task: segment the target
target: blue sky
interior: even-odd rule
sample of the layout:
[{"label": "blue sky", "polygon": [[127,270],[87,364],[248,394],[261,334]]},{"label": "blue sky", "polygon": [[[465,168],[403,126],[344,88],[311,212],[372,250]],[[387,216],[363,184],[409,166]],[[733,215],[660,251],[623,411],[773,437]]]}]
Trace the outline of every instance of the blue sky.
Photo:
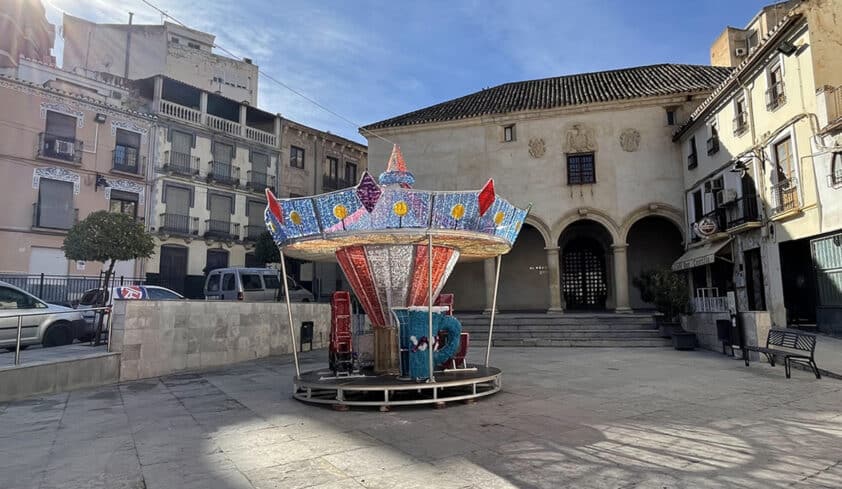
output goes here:
[{"label": "blue sky", "polygon": [[[178,0],[150,0],[191,27],[216,34],[217,43],[239,55],[251,58],[265,71],[349,119],[363,125],[506,82],[665,62],[703,64],[709,63],[709,45],[727,25],[744,26],[768,0],[704,0],[693,3],[692,10],[677,0],[578,0],[432,0],[420,1],[354,0],[340,1]],[[260,79],[259,107],[306,124],[363,142],[355,127],[264,78]],[[162,16],[138,0],[43,0],[50,21],[60,26],[62,11],[97,22],[126,23],[129,9],[135,13],[135,22],[159,24]],[[55,54],[61,63],[61,39],[57,39]]]}]

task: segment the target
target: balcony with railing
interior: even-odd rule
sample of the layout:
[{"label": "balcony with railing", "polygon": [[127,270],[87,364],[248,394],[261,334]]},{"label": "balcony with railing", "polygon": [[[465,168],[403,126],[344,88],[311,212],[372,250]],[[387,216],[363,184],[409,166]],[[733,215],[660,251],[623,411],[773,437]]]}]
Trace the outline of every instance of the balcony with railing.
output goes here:
[{"label": "balcony with railing", "polygon": [[247,187],[256,192],[263,193],[267,187],[274,193],[275,191],[275,176],[267,173],[252,171],[247,171]]},{"label": "balcony with railing", "polygon": [[744,133],[748,130],[747,113],[745,112],[739,112],[733,119],[733,135],[738,136]]},{"label": "balcony with railing", "polygon": [[142,175],[145,161],[145,158],[140,156],[137,148],[122,146],[118,145],[112,152],[112,170],[135,175]]},{"label": "balcony with railing", "polygon": [[774,110],[781,106],[786,102],[786,98],[784,90],[784,84],[783,80],[779,80],[770,86],[765,92],[766,98],[766,104],[767,110]]},{"label": "balcony with railing", "polygon": [[728,230],[751,223],[759,223],[760,219],[757,198],[754,194],[742,196],[730,202],[726,202],[724,206],[726,210],[727,222],[727,226]]},{"label": "balcony with railing", "polygon": [[159,223],[158,232],[186,236],[198,234],[198,218],[184,214],[171,212],[166,212],[159,215]]},{"label": "balcony with railing", "polygon": [[32,227],[41,229],[68,230],[79,221],[79,212],[78,208],[71,208],[64,206],[46,206],[38,202],[33,203],[32,220]]},{"label": "balcony with railing", "polygon": [[204,237],[225,240],[239,239],[240,235],[239,227],[240,227],[239,223],[233,223],[228,220],[217,220],[209,219],[205,221],[205,226]]},{"label": "balcony with railing", "polygon": [[223,185],[236,186],[240,184],[240,168],[225,162],[210,161],[208,165],[208,170],[207,181]]},{"label": "balcony with railing", "polygon": [[798,210],[800,208],[798,182],[796,178],[792,178],[782,180],[770,187],[771,203],[771,214],[774,216],[789,212]]},{"label": "balcony with railing", "polygon": [[256,241],[260,236],[262,234],[268,231],[265,224],[250,225],[245,226],[244,240],[249,241]]},{"label": "balcony with railing", "polygon": [[329,175],[323,175],[323,191],[329,191],[343,189],[349,187],[350,183],[344,179]]},{"label": "balcony with railing", "polygon": [[37,156],[40,158],[45,158],[72,163],[81,164],[83,151],[83,142],[75,139],[51,134],[45,132],[39,134],[39,140],[37,150]]},{"label": "balcony with railing", "polygon": [[199,166],[200,162],[199,158],[186,153],[182,153],[173,151],[165,151],[163,163],[158,170],[177,175],[194,177],[199,174]]}]

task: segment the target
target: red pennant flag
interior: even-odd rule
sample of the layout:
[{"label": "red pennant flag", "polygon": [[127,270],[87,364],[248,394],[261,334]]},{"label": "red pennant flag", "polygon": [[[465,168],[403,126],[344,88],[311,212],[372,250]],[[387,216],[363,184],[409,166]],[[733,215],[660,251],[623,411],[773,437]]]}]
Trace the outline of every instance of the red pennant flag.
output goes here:
[{"label": "red pennant flag", "polygon": [[270,189],[267,187],[265,191],[270,212],[277,220],[282,225],[284,221],[283,216],[283,210],[279,204],[277,199]]},{"label": "red pennant flag", "polygon": [[479,193],[478,197],[479,213],[480,217],[484,215],[492,205],[496,199],[493,179],[489,179],[488,181]]}]

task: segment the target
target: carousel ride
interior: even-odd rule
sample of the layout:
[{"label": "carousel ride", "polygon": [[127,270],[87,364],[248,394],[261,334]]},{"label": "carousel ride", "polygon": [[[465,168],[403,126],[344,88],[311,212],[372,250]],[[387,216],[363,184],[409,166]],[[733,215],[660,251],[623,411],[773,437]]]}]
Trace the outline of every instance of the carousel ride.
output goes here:
[{"label": "carousel ride", "polygon": [[[334,295],[329,369],[301,373],[295,346],[294,398],[306,402],[339,406],[380,406],[382,410],[395,405],[434,404],[485,397],[500,390],[501,371],[489,365],[501,256],[511,250],[529,210],[518,208],[496,194],[491,179],[478,191],[429,191],[413,189],[414,177],[408,170],[398,145],[394,147],[385,172],[376,180],[366,171],[357,186],[311,197],[279,199],[267,189],[266,225],[280,251],[292,346],[296,344],[283,256],[312,261],[337,261],[372,325],[373,333],[367,342],[355,337],[349,321],[349,295]],[[484,364],[466,364],[467,337],[449,306],[442,289],[457,262],[491,259],[497,258],[492,310]],[[361,365],[361,354],[373,358],[372,365]]]}]

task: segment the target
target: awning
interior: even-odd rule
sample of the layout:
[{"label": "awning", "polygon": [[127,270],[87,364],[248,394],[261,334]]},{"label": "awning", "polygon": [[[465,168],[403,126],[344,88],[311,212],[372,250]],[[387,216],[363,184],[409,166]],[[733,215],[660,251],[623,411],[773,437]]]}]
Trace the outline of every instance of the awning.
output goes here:
[{"label": "awning", "polygon": [[705,245],[687,250],[682,256],[673,263],[672,270],[677,271],[685,270],[713,263],[715,260],[715,255],[724,247],[730,243],[731,239],[726,240],[706,243]]}]

